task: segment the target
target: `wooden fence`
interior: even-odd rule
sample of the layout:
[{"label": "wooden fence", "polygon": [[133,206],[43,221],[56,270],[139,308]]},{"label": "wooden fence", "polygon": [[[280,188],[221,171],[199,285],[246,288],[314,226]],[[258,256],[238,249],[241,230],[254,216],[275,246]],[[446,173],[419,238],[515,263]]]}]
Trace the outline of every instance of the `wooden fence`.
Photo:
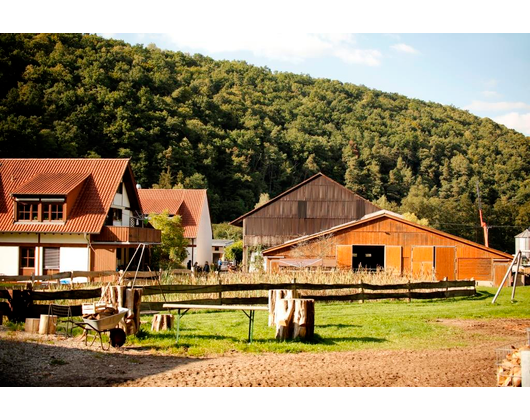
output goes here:
[{"label": "wooden fence", "polygon": [[[163,300],[142,302],[141,310],[160,311],[165,303],[222,304],[233,305],[268,304],[268,297],[223,297],[223,293],[232,292],[255,291],[264,291],[282,289],[301,291],[304,297],[321,301],[359,301],[389,299],[427,299],[448,298],[474,295],[476,290],[474,281],[442,281],[440,282],[414,282],[410,283],[377,285],[368,283],[346,284],[282,283],[278,284],[266,283],[239,284],[191,285],[162,285],[140,286],[143,290],[143,296],[163,295]],[[36,317],[43,313],[47,313],[49,304],[33,303],[38,302],[74,300],[79,301],[88,301],[100,298],[102,289],[100,288],[61,290],[50,291],[44,290],[16,290],[10,289],[0,290],[0,299],[6,299],[8,302],[0,302],[0,310],[11,319],[22,321],[27,317]],[[175,294],[217,294],[217,299],[210,298],[166,301],[166,296]],[[311,294],[312,291],[345,290],[356,292],[338,295]],[[81,305],[70,305],[74,316],[81,316]]]}]

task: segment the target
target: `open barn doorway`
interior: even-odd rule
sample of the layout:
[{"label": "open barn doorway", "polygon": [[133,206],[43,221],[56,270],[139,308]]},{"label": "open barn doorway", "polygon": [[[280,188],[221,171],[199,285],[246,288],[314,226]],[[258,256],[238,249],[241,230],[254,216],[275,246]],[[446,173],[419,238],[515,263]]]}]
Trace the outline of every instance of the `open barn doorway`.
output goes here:
[{"label": "open barn doorway", "polygon": [[352,245],[352,267],[353,271],[366,270],[371,271],[375,271],[379,268],[384,268],[385,264],[385,246],[369,245]]}]

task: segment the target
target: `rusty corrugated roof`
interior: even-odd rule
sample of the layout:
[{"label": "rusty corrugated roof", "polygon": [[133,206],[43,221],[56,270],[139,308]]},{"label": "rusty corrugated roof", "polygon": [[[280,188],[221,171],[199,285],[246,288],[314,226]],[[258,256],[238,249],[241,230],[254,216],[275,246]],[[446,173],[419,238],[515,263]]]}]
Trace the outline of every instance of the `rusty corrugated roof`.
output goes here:
[{"label": "rusty corrugated roof", "polygon": [[140,198],[141,206],[145,214],[156,213],[160,213],[167,209],[170,216],[177,214],[181,216],[184,229],[184,236],[187,238],[196,238],[203,208],[203,206],[207,199],[207,190],[203,189],[192,190],[190,189],[140,189],[138,192]]},{"label": "rusty corrugated roof", "polygon": [[[99,233],[103,227],[105,219],[120,183],[124,176],[129,165],[129,159],[0,159],[0,232],[59,233]],[[83,185],[75,203],[70,211],[66,223],[14,223],[13,216],[13,201],[12,194],[63,194],[76,186],[83,181]],[[53,180],[60,180],[63,184],[54,184]],[[135,197],[130,197],[135,201]]]}]

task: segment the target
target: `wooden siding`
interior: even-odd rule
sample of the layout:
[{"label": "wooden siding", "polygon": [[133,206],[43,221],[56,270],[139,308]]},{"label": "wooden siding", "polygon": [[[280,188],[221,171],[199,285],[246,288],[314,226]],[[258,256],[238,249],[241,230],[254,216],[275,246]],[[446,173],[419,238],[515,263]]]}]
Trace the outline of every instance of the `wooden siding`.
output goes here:
[{"label": "wooden siding", "polygon": [[376,206],[324,176],[316,178],[312,181],[297,188],[288,194],[256,211],[244,219],[244,246],[251,246],[261,245],[267,247],[278,245],[286,241],[305,235],[316,233],[347,222],[358,219],[365,215],[380,210]]},{"label": "wooden siding", "polygon": [[340,268],[351,268],[352,266],[352,246],[350,245],[339,245],[336,250],[337,254],[337,266]]},{"label": "wooden siding", "polygon": [[456,247],[435,247],[435,275],[437,280],[443,280],[445,277],[448,280],[454,280],[457,278],[455,262],[456,258]]},{"label": "wooden siding", "polygon": [[434,247],[430,246],[413,246],[411,252],[412,252],[411,263],[411,271],[413,276],[430,276],[433,274],[434,262]]},{"label": "wooden siding", "polygon": [[155,229],[127,227],[109,226],[104,226],[100,233],[92,238],[94,242],[100,242],[143,243],[141,242],[150,243],[160,243],[161,239],[161,231]]},{"label": "wooden siding", "polygon": [[397,274],[401,275],[403,271],[403,267],[402,246],[387,246],[385,250],[386,254],[385,268],[392,270],[394,270]]},{"label": "wooden siding", "polygon": [[[435,278],[440,280],[446,277],[451,280],[458,279],[470,279],[500,282],[511,259],[503,259],[503,254],[495,250],[489,250],[479,245],[445,235],[441,232],[402,222],[385,216],[338,230],[334,233],[334,241],[336,245],[336,257],[339,268],[346,262],[346,251],[340,251],[352,245],[386,245],[386,262],[387,268],[399,267],[399,258],[394,255],[393,246],[401,250],[401,268],[403,274],[411,273],[418,274],[423,270],[423,274],[432,274],[434,269]],[[279,256],[290,257],[290,248],[279,248],[271,251],[267,256]],[[495,259],[495,271],[493,265]]]},{"label": "wooden siding", "polygon": [[117,262],[116,257],[116,248],[94,248],[91,252],[91,271],[115,271]]}]

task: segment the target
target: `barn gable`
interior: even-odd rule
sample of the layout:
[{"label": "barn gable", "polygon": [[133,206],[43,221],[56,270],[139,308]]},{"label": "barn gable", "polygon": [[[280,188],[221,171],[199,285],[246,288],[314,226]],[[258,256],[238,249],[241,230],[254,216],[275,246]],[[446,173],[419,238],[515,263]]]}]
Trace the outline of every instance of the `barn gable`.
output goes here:
[{"label": "barn gable", "polygon": [[244,246],[260,246],[266,247],[278,245],[289,240],[328,229],[334,226],[360,218],[366,214],[379,210],[378,207],[321,173],[319,173],[288,190],[259,207],[234,220],[230,224],[243,227]]}]

